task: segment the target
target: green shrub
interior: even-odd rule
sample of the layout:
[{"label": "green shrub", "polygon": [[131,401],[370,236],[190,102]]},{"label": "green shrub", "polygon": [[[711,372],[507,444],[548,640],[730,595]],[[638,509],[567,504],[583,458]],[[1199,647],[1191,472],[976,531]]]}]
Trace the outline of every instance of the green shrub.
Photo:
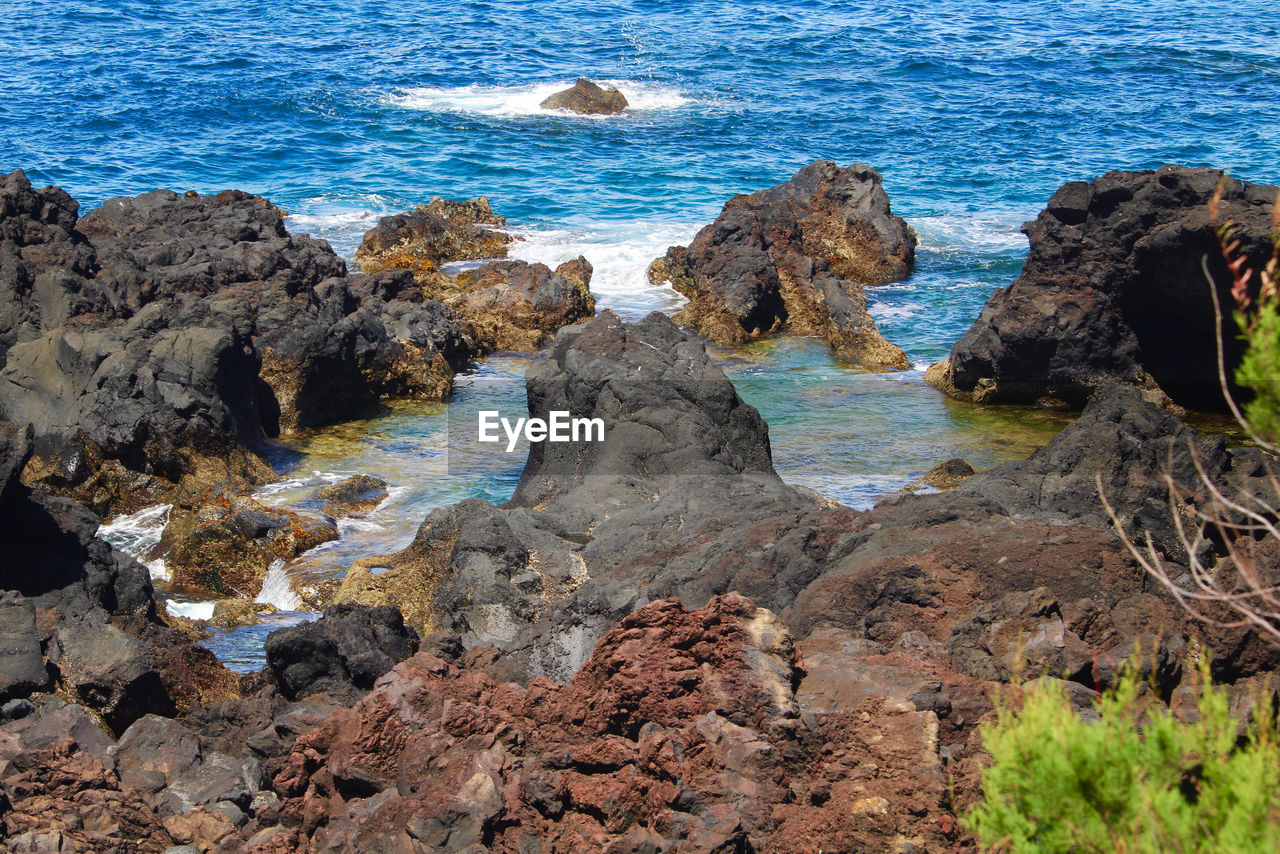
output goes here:
[{"label": "green shrub", "polygon": [[1074,712],[1063,690],[1038,684],[1024,690],[1020,709],[1007,701],[998,704],[996,721],[981,727],[984,744],[994,761],[983,773],[984,799],[963,821],[986,850],[1022,852],[1280,852],[1280,755],[1272,721],[1251,726],[1245,739],[1237,740],[1238,721],[1232,716],[1224,690],[1211,686],[1206,665],[1199,670],[1198,723],[1181,723],[1160,703],[1142,712],[1138,676],[1125,676],[1095,704],[1102,719],[1088,724]]}]

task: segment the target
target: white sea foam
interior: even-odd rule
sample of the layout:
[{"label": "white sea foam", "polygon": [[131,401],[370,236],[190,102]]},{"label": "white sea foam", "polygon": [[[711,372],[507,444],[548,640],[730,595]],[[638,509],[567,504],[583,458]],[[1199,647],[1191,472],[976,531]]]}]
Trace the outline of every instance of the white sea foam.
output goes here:
[{"label": "white sea foam", "polygon": [[302,603],[300,598],[290,585],[290,579],[284,568],[284,561],[278,559],[271,565],[265,578],[260,592],[254,601],[263,604],[270,604],[283,611],[296,611],[301,609]]},{"label": "white sea foam", "polygon": [[[99,528],[99,535],[118,548],[136,559],[141,559],[144,554],[158,543],[164,528],[167,524],[172,505],[164,504],[149,507],[130,515],[117,517],[114,521]],[[156,571],[152,568],[152,578],[165,576],[156,576]],[[163,561],[159,561],[161,568],[163,570]]]},{"label": "white sea foam", "polygon": [[919,237],[921,250],[944,251],[964,250],[986,252],[1024,252],[1027,247],[1026,237],[1020,233],[1021,224],[1028,218],[1023,211],[998,211],[982,213],[954,214],[911,218],[909,223]]},{"label": "white sea foam", "polygon": [[609,308],[631,320],[655,310],[674,311],[684,303],[684,298],[668,286],[652,287],[647,276],[648,266],[654,259],[663,255],[669,246],[689,243],[700,227],[699,223],[656,221],[598,222],[582,222],[560,229],[515,230],[524,239],[510,247],[511,257],[533,263],[540,262],[552,267],[582,255],[594,266],[590,289],[597,298],[599,308]]},{"label": "white sea foam", "polygon": [[[573,85],[572,81],[506,86],[471,85],[459,87],[409,87],[384,97],[384,102],[400,108],[430,112],[479,115],[502,118],[510,118],[535,115],[558,115],[577,118],[610,119],[618,116],[585,116],[561,110],[549,111],[541,108],[540,103],[551,95]],[[618,88],[628,101],[627,113],[643,113],[679,109],[696,102],[673,87],[644,81],[624,80],[596,80],[599,84]]]},{"label": "white sea foam", "polygon": [[148,569],[150,577],[154,581],[158,580],[165,581],[171,580],[165,558],[158,558],[151,561],[144,562],[144,566]]},{"label": "white sea foam", "polygon": [[178,602],[170,599],[166,604],[166,610],[172,615],[194,620],[210,620],[213,616],[215,605],[214,600]]}]

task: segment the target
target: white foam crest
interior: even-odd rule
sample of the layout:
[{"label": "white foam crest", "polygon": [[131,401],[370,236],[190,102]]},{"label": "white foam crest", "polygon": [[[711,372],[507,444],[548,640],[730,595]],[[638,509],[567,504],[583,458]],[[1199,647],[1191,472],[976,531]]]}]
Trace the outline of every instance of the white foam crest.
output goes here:
[{"label": "white foam crest", "polygon": [[162,504],[146,508],[133,514],[117,517],[112,523],[102,526],[99,530],[99,535],[116,547],[133,557],[138,558],[158,543],[164,528],[167,524],[172,505]]},{"label": "white foam crest", "polygon": [[[430,112],[478,115],[505,118],[538,115],[559,115],[577,118],[610,119],[619,116],[586,116],[562,110],[545,110],[539,105],[549,96],[572,86],[574,81],[504,86],[469,85],[458,87],[409,87],[384,97],[384,102],[400,108]],[[678,109],[695,102],[673,87],[645,81],[611,79],[595,81],[602,85],[619,89],[628,101],[627,113],[648,112]]]},{"label": "white foam crest", "polygon": [[598,308],[609,308],[629,316],[656,310],[673,311],[683,304],[684,298],[670,287],[650,285],[647,274],[649,264],[673,245],[688,245],[702,224],[659,221],[631,221],[627,222],[585,223],[567,228],[516,231],[524,240],[511,246],[510,256],[516,259],[543,263],[552,267],[582,255],[594,266],[589,288],[598,299]]},{"label": "white foam crest", "polygon": [[145,562],[144,565],[148,570],[150,576],[153,581],[159,580],[164,581],[172,580],[164,558],[158,558],[154,560]]},{"label": "white foam crest", "polygon": [[1028,218],[1021,212],[994,212],[990,213],[958,214],[912,218],[909,223],[919,237],[921,249],[936,251],[973,250],[991,252],[1024,252],[1027,248],[1027,239],[1020,231],[1021,224]]},{"label": "white foam crest", "polygon": [[206,621],[212,619],[216,602],[212,600],[204,601],[197,601],[181,602],[170,600],[165,603],[169,614],[189,619]]},{"label": "white foam crest", "polygon": [[302,603],[300,598],[291,586],[288,574],[284,570],[284,560],[276,559],[269,568],[260,592],[254,601],[261,604],[269,604],[283,611],[296,611],[301,609]]}]

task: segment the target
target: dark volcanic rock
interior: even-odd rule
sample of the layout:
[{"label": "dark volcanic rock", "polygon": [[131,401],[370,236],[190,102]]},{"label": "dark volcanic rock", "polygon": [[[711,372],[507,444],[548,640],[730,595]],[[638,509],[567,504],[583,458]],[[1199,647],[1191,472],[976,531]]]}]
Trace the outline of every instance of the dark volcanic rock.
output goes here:
[{"label": "dark volcanic rock", "polygon": [[376,679],[418,650],[419,636],[413,628],[406,627],[399,611],[389,606],[336,605],[327,608],[320,620],[272,632],[267,639],[265,649],[269,667],[286,698],[293,699],[302,694],[323,691],[339,691],[353,687],[366,690],[372,687]]},{"label": "dark volcanic rock", "polygon": [[674,594],[696,605],[732,588],[782,606],[818,571],[815,562],[832,541],[847,510],[831,511],[815,494],[785,486],[772,470],[767,427],[708,356],[702,343],[658,312],[633,325],[607,313],[590,322],[561,331],[549,357],[529,370],[530,414],[545,418],[552,409],[605,421],[604,441],[535,445],[513,498],[503,509],[476,499],[432,512],[407,550],[388,557],[358,561],[347,574],[336,600],[396,604],[424,635],[443,628],[459,633],[469,648],[488,642],[501,646],[511,675],[549,674],[566,680],[588,656],[594,643],[612,624],[646,601]]},{"label": "dark volcanic rock", "polygon": [[427,205],[419,205],[413,210],[384,217],[365,235],[354,257],[363,272],[372,273],[390,269],[406,269],[419,273],[436,271],[441,263],[506,257],[509,244],[518,239],[505,231],[505,219],[493,212],[487,199],[482,196],[474,200],[452,201],[433,197]]},{"label": "dark volcanic rock", "polygon": [[893,215],[878,172],[860,164],[843,169],[828,161],[816,161],[776,188],[732,198],[714,223],[702,229],[688,248],[674,247],[650,266],[649,278],[657,286],[667,281],[691,301],[675,319],[698,328],[703,335],[718,343],[735,344],[780,330],[824,338],[838,358],[872,368],[908,368],[905,353],[882,338],[867,310],[864,287],[904,279],[913,264],[916,236],[901,218]]},{"label": "dark volcanic rock", "polygon": [[992,296],[974,326],[956,343],[949,358],[930,369],[928,381],[957,397],[992,403],[1032,403],[1043,401],[1079,407],[1104,384],[1131,383],[1165,394],[1182,407],[1205,410],[1222,409],[1211,295],[1200,264],[1207,257],[1227,318],[1221,331],[1227,350],[1228,376],[1241,353],[1237,330],[1230,318],[1230,284],[1209,217],[1208,202],[1222,182],[1222,218],[1236,220],[1242,251],[1257,267],[1270,255],[1270,211],[1278,189],[1227,179],[1217,170],[1167,166],[1155,172],[1111,172],[1091,182],[1069,182],[1054,195],[1037,219],[1023,226],[1031,245],[1020,279]]},{"label": "dark volcanic rock", "polygon": [[[407,848],[517,852],[531,850],[879,850],[906,838],[919,850],[933,850],[944,842],[935,815],[943,809],[947,783],[933,742],[936,715],[873,701],[802,724],[793,691],[800,672],[790,636],[771,613],[736,595],[715,598],[701,611],[690,613],[674,600],[659,600],[638,611],[606,636],[570,686],[538,680],[525,689],[464,670],[424,653],[398,666],[389,679],[352,709],[333,714],[321,729],[301,738],[274,785],[283,798],[279,820],[294,845],[308,838],[312,849],[381,850],[402,839]],[[854,772],[874,766],[873,777]]]},{"label": "dark volcanic rock", "polygon": [[281,212],[263,199],[231,190],[208,198],[157,191],[134,198],[113,199],[78,221],[76,203],[56,188],[35,191],[20,171],[0,182],[0,415],[14,423],[34,427],[35,458],[28,464],[27,479],[107,513],[157,502],[180,481],[189,494],[224,480],[248,486],[273,476],[254,450],[264,437],[339,418],[352,406],[392,394],[438,398],[448,393],[452,372],[467,360],[471,348],[445,306],[424,299],[396,277],[348,278],[343,263],[324,242],[286,233]]},{"label": "dark volcanic rock", "polygon": [[585,78],[579,78],[572,87],[554,94],[543,100],[539,106],[543,109],[554,109],[565,110],[581,114],[612,115],[623,112],[628,106],[627,98],[615,87],[604,88]]}]

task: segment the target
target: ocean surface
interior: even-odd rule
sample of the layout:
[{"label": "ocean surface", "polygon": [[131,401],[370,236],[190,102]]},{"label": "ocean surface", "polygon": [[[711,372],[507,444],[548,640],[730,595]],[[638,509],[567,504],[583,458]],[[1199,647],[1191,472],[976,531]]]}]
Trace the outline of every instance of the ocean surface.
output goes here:
[{"label": "ocean surface", "polygon": [[[397,4],[224,0],[83,2],[8,0],[0,88],[0,171],[23,168],[34,183],[62,185],[89,209],[112,197],[162,187],[206,193],[234,187],[262,194],[289,212],[288,227],[323,238],[348,259],[376,218],[430,199],[487,196],[520,237],[514,257],[556,263],[583,253],[593,263],[598,304],[631,319],[679,305],[677,294],[647,285],[643,270],[671,244],[686,243],[735,194],[773,186],[816,158],[879,169],[894,207],[920,234],[917,269],[909,281],[872,290],[869,304],[886,337],[908,350],[914,371],[867,374],[836,365],[817,341],[781,339],[715,355],[770,424],[777,468],[785,478],[860,508],[911,483],[935,463],[961,455],[980,468],[1023,456],[1060,430],[1062,418],[1024,410],[985,410],[944,400],[921,382],[922,367],[944,356],[994,290],[1016,278],[1027,247],[1019,229],[1064,181],[1171,163],[1222,167],[1246,181],[1280,181],[1280,19],[1273,2],[934,2],[632,3],[402,2]],[[367,519],[343,521],[343,537],[280,570],[293,583],[340,574],[353,558],[402,547],[430,509],[471,496],[505,500],[524,460],[472,472],[447,464],[447,405],[395,403],[341,425],[303,434],[280,449],[281,482],[262,491],[263,500],[305,505],[318,485],[358,471],[381,476],[393,485],[391,497]],[[587,118],[541,111],[538,102],[582,75],[621,87],[633,106],[621,117]],[[460,403],[493,383],[516,390],[529,358],[498,355],[458,381]],[[274,625],[216,634],[209,645],[240,670],[259,666],[262,635]],[[165,515],[158,509],[111,525],[107,534],[140,555]],[[174,608],[202,616],[209,604],[175,599]],[[299,607],[284,583],[277,604]]]}]

